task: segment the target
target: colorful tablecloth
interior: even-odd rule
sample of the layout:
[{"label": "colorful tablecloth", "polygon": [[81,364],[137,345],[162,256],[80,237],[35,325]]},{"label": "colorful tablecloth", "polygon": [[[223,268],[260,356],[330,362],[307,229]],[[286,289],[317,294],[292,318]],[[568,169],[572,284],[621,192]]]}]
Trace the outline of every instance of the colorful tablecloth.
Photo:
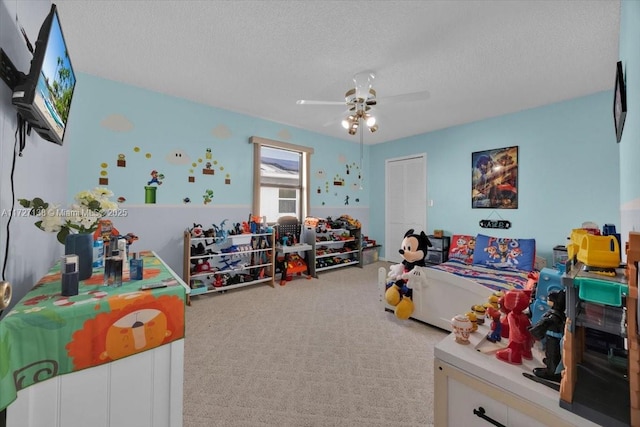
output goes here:
[{"label": "colorful tablecloth", "polygon": [[[184,310],[186,299],[186,290],[181,279],[152,252],[141,252],[144,265],[144,278],[138,281],[125,281],[123,286],[115,288],[103,286],[103,269],[95,269],[91,278],[79,283],[79,295],[67,297],[61,295],[61,276],[59,263],[48,272],[5,317],[0,323],[0,411],[16,399],[18,391],[34,384],[56,376],[103,364],[166,344],[184,337]],[[167,287],[150,290],[140,290],[141,285],[164,282]]]}]

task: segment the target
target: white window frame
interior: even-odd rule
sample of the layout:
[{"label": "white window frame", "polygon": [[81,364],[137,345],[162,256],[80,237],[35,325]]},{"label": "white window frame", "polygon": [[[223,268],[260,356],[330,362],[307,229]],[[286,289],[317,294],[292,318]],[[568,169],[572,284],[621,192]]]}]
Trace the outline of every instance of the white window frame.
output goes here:
[{"label": "white window frame", "polygon": [[309,189],[310,185],[310,166],[311,156],[314,152],[313,148],[298,145],[280,141],[273,140],[255,136],[249,137],[249,143],[254,144],[254,165],[253,188],[253,216],[260,216],[261,196],[261,177],[260,173],[261,157],[261,150],[262,146],[287,150],[301,153],[302,164],[301,165],[300,211],[299,214],[301,223],[310,211],[310,193]]}]

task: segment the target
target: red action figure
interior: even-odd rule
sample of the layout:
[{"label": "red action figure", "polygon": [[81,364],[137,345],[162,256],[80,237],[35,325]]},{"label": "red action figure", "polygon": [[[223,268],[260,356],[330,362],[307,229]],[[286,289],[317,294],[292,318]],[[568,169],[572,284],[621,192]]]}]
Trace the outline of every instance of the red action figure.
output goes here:
[{"label": "red action figure", "polygon": [[507,347],[496,352],[496,358],[512,364],[521,364],[523,359],[532,359],[532,353],[533,339],[528,329],[530,325],[530,321],[527,315],[523,313],[529,305],[530,297],[530,292],[521,290],[513,290],[505,293],[502,303],[507,311],[508,309],[507,319],[509,327],[509,343]]}]

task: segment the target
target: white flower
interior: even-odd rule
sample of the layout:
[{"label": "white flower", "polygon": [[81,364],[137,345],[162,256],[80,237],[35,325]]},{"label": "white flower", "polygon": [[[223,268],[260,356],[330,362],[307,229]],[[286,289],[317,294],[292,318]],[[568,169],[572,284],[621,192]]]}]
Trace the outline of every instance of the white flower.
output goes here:
[{"label": "white flower", "polygon": [[58,240],[63,244],[67,235],[71,233],[93,233],[97,228],[99,219],[106,215],[108,210],[118,210],[118,204],[108,199],[114,195],[108,188],[97,187],[92,190],[79,191],[75,196],[76,203],[72,204],[69,209],[60,209],[59,205],[51,206],[38,197],[32,200],[19,199],[20,204],[26,208],[30,208],[32,214],[42,218],[35,224],[41,229],[48,232],[56,232]]},{"label": "white flower", "polygon": [[41,229],[47,232],[56,232],[60,231],[64,223],[64,221],[62,217],[58,215],[59,211],[59,205],[55,205],[47,209],[42,211],[40,215],[42,219],[40,226]]}]

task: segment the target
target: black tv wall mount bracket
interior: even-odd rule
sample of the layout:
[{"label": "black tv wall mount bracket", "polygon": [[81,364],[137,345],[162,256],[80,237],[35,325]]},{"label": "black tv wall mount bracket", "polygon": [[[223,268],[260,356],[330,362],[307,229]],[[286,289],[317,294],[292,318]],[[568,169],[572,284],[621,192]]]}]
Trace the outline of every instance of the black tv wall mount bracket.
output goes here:
[{"label": "black tv wall mount bracket", "polygon": [[24,78],[24,74],[16,69],[12,62],[6,54],[3,49],[0,48],[0,77],[9,87],[12,91]]}]

